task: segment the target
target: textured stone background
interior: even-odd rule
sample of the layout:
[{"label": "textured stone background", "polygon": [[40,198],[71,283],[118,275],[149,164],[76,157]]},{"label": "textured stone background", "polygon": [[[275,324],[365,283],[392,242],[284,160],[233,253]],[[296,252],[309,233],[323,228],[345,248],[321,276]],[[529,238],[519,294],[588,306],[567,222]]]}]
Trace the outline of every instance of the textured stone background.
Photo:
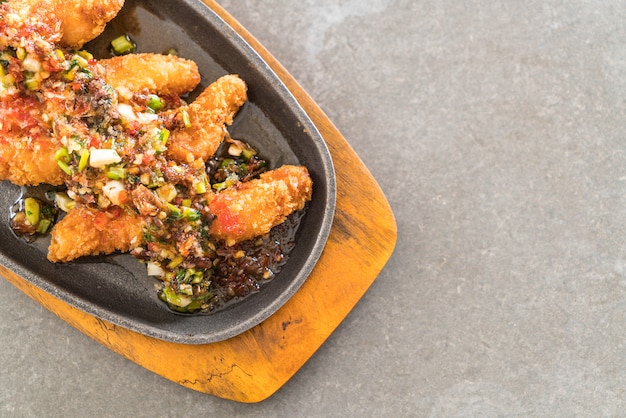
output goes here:
[{"label": "textured stone background", "polygon": [[323,108],[371,170],[388,197],[398,220],[399,240],[393,257],[362,301],[311,360],[276,395],[261,404],[243,405],[192,392],[142,369],[87,338],[27,298],[5,281],[0,281],[0,364],[0,416],[201,416],[619,416],[626,410],[626,160],[625,145],[626,5],[620,1],[546,1],[542,2],[427,0],[225,0],[220,3],[269,49]]}]

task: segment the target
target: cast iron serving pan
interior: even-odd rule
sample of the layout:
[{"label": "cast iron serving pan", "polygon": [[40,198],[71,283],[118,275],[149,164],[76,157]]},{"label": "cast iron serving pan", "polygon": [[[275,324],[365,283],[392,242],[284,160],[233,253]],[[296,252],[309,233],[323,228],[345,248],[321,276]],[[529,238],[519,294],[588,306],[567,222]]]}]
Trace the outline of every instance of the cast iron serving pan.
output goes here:
[{"label": "cast iron serving pan", "polygon": [[287,164],[301,164],[307,167],[314,182],[313,195],[296,235],[295,246],[281,272],[258,292],[223,309],[207,315],[178,315],[158,299],[156,288],[159,282],[145,274],[145,266],[129,255],[119,254],[103,257],[89,257],[67,264],[53,264],[46,260],[49,239],[42,239],[30,244],[14,235],[9,224],[9,209],[24,191],[8,182],[0,182],[0,207],[5,213],[0,224],[0,262],[28,281],[56,297],[96,317],[125,328],[159,339],[188,344],[210,343],[230,338],[259,324],[282,306],[298,289],[310,274],[323,250],[330,231],[335,208],[336,189],[333,165],[328,149],[316,128],[291,94],[269,67],[240,36],[199,0],[127,0],[125,6],[100,37],[84,47],[99,57],[106,57],[110,40],[127,33],[138,44],[138,52],[163,52],[173,47],[181,57],[192,59],[197,63],[202,76],[200,90],[224,74],[237,73],[248,85],[249,102],[245,104],[229,131],[233,138],[243,139],[259,150],[262,157],[269,160],[272,168]]}]

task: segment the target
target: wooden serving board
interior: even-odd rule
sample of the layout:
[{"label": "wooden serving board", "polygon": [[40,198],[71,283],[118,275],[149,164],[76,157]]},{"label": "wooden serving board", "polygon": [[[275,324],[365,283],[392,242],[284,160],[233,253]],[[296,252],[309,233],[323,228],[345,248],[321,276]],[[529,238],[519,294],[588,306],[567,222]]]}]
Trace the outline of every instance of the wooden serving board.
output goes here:
[{"label": "wooden serving board", "polygon": [[222,8],[214,0],[203,0],[207,5],[235,29],[264,59],[288,87],[315,124],[329,147],[335,166],[337,181],[337,207],[332,229],[325,249],[312,273],[301,288],[278,312],[247,332],[225,341],[201,345],[185,345],[162,341],[119,327],[90,315],[58,299],[26,281],[5,267],[0,266],[0,274],[30,297],[85,334],[126,358],[176,383],[201,392],[241,402],[259,402],[271,396],[294,375],[324,342],[353,308],[373,282],[393,252],[397,235],[395,219],[387,200],[376,182],[360,159],[328,118],[308,95],[268,51]]}]

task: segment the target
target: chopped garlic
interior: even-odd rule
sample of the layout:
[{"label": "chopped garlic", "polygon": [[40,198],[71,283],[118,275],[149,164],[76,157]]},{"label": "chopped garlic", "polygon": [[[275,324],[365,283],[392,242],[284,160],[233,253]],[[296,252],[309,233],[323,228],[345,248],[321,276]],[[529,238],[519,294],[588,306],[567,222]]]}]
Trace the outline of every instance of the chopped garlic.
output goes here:
[{"label": "chopped garlic", "polygon": [[137,120],[137,115],[134,111],[131,105],[123,103],[119,104],[118,104],[116,108],[122,119],[128,122]]},{"label": "chopped garlic", "polygon": [[120,198],[121,192],[125,191],[124,183],[117,180],[113,180],[108,182],[103,186],[102,190],[105,196],[110,200],[113,205],[119,205],[123,203]]},{"label": "chopped garlic", "polygon": [[114,149],[98,149],[92,148],[90,151],[90,158],[89,163],[91,167],[102,168],[108,165],[120,162],[122,159]]}]

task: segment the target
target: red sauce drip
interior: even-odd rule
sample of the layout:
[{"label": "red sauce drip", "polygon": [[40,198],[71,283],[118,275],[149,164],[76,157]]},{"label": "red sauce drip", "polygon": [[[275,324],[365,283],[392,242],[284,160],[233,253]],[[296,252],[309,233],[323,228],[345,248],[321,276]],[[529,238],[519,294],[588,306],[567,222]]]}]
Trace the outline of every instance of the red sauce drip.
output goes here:
[{"label": "red sauce drip", "polygon": [[0,124],[0,141],[6,143],[8,137],[28,137],[43,144],[49,144],[47,137],[49,130],[49,126],[42,118],[42,107],[38,101],[33,97],[21,95],[0,99],[0,112],[3,116],[3,120]]}]

